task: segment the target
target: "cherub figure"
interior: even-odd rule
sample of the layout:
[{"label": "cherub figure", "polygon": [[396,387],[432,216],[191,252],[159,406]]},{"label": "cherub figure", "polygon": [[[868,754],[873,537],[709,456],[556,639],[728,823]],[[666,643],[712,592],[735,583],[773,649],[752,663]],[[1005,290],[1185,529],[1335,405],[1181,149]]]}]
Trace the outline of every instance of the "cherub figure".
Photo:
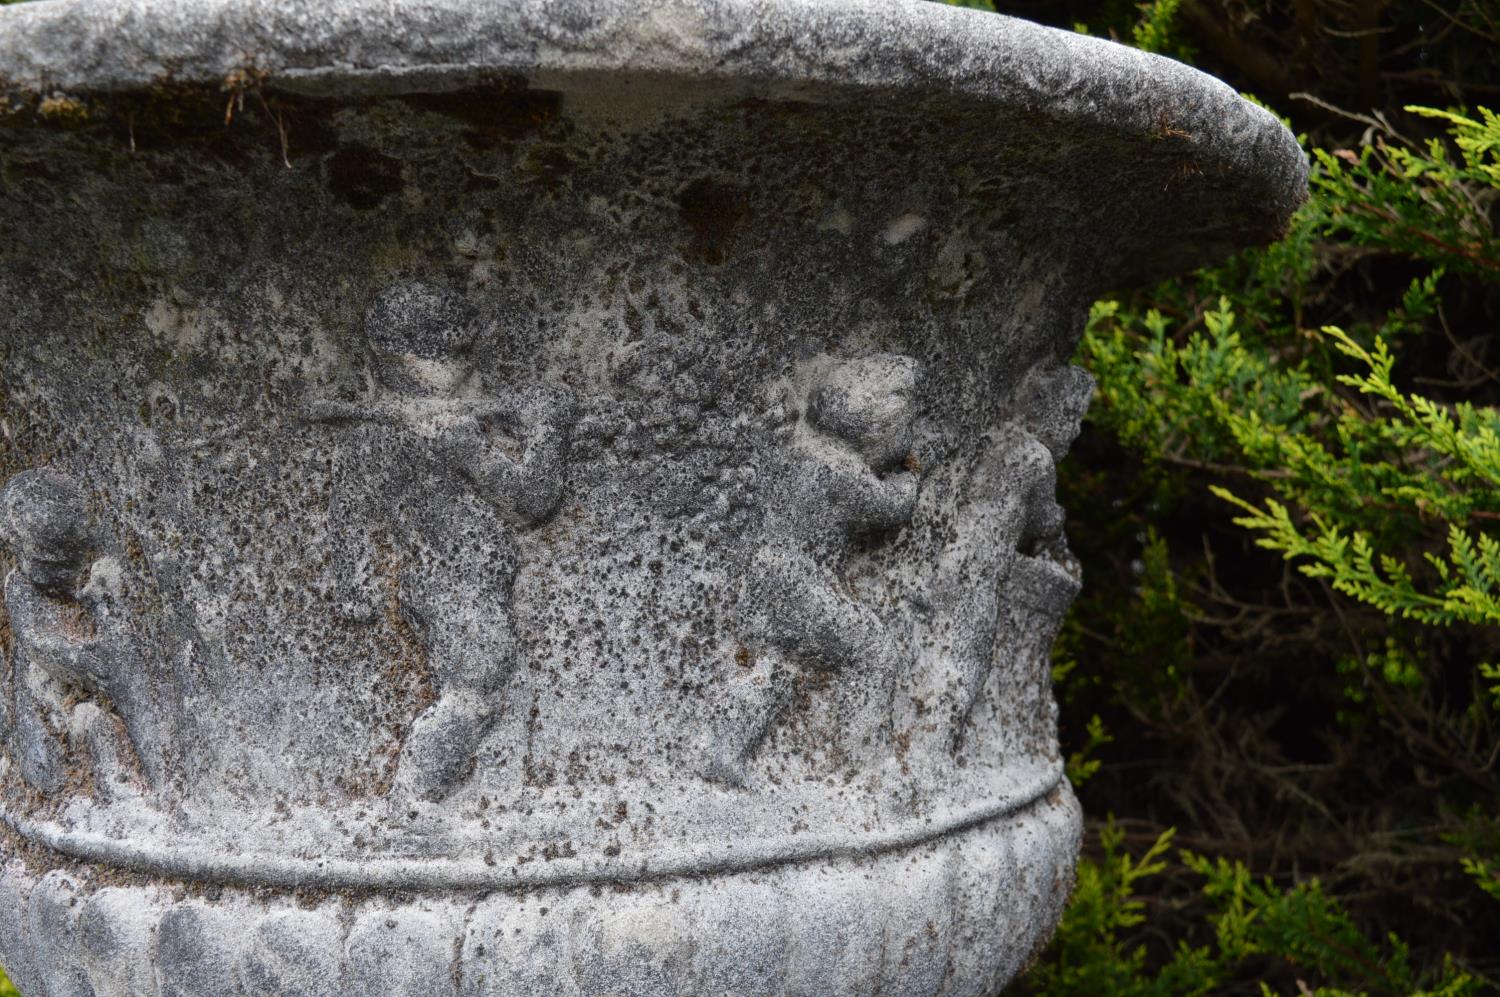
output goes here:
[{"label": "cherub figure", "polygon": [[[141,641],[126,620],[114,591],[120,567],[112,558],[95,558],[96,545],[83,493],[69,477],[48,467],[16,474],[0,493],[0,535],[14,551],[18,564],[4,582],[5,605],[15,639],[13,670],[15,700],[8,742],[24,780],[45,793],[55,792],[65,783],[69,738],[80,735],[90,749],[98,786],[106,793],[128,778],[132,755],[152,787],[159,787],[165,777],[166,722],[149,689]],[[95,701],[71,708],[66,701],[77,692]]]},{"label": "cherub figure", "polygon": [[[909,642],[853,593],[845,577],[849,553],[859,535],[898,528],[912,519],[919,484],[912,454],[918,362],[895,354],[877,354],[854,359],[830,361],[814,376],[801,417],[792,428],[791,439],[765,474],[772,484],[765,498],[765,541],[748,552],[743,570],[745,602],[750,606],[752,642],[773,648],[795,668],[827,673],[857,673],[859,683],[878,704],[864,713],[887,718],[896,680],[910,653]],[[742,785],[745,767],[794,693],[789,673],[749,676],[739,701],[713,733],[704,770],[709,779]]]},{"label": "cherub figure", "polygon": [[[1037,586],[1030,575],[1061,576],[1053,587],[1066,591],[1076,585],[1063,534],[1064,513],[1056,501],[1056,462],[1069,450],[1092,390],[1092,379],[1079,368],[1064,365],[1034,369],[1014,392],[1019,416],[988,432],[963,487],[952,536],[939,557],[931,586],[936,659],[949,692],[952,712],[947,729],[954,747],[961,741],[970,716],[1003,647],[998,647],[1004,598],[1015,599]],[[1059,619],[1067,601],[1054,610]]]},{"label": "cherub figure", "polygon": [[[401,283],[380,294],[365,313],[364,330],[373,376],[369,397],[360,401],[322,401],[313,406],[312,419],[346,428],[336,471],[333,519],[344,526],[371,523],[393,546],[397,561],[396,598],[400,613],[421,639],[435,684],[436,700],[416,717],[399,757],[394,790],[401,796],[438,800],[467,778],[478,746],[497,718],[502,688],[519,658],[510,608],[513,581],[520,564],[515,531],[536,527],[550,516],[561,496],[570,431],[575,417],[571,396],[563,389],[542,387],[500,398],[486,393],[470,355],[479,323],[458,295],[417,283]],[[386,598],[376,564],[377,537],[364,535],[336,547],[335,567],[341,579],[340,613],[355,620],[370,620]]]}]

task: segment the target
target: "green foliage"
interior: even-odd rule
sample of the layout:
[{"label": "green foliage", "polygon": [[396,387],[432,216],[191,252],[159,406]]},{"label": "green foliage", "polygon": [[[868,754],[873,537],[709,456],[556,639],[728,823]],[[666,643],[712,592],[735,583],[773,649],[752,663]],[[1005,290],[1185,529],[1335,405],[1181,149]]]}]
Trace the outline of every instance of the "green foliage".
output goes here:
[{"label": "green foliage", "polygon": [[[1493,664],[1500,633],[1500,374],[1449,326],[1446,287],[1500,294],[1500,243],[1493,218],[1500,199],[1500,115],[1410,108],[1412,115],[1442,124],[1447,134],[1420,141],[1404,139],[1382,118],[1365,118],[1369,139],[1357,150],[1312,148],[1312,197],[1282,242],[1136,296],[1100,301],[1092,311],[1080,352],[1099,384],[1090,422],[1142,462],[1137,480],[1158,497],[1146,502],[1129,599],[1083,609],[1058,646],[1064,697],[1113,703],[1135,721],[1163,725],[1210,710],[1192,680],[1195,634],[1245,624],[1264,641],[1280,615],[1321,603],[1342,622],[1343,637],[1317,645],[1341,701],[1330,718],[1355,738],[1386,728],[1423,752],[1432,810],[1430,827],[1392,832],[1405,848],[1443,856],[1483,895],[1500,901],[1500,823],[1495,810],[1500,667]],[[1168,861],[1166,832],[1132,860],[1113,821],[1098,830],[1100,855],[1082,864],[1075,900],[1053,946],[1027,982],[1038,993],[1176,994],[1262,991],[1333,994],[1474,994],[1491,983],[1461,960],[1426,948],[1418,960],[1406,942],[1360,921],[1315,878],[1294,877],[1283,887],[1237,859],[1180,852],[1180,865]],[[1205,537],[1208,581],[1185,579],[1156,526],[1190,480],[1240,513],[1232,521],[1318,586],[1295,596],[1283,577],[1280,609],[1252,604],[1222,587]],[[1403,280],[1373,307],[1349,308],[1333,288],[1352,267],[1400,260]],[[1110,742],[1096,704],[1076,741],[1069,771],[1093,779],[1109,776],[1110,762],[1094,756]],[[1431,392],[1402,379],[1402,357],[1420,359],[1436,335],[1451,353]],[[1106,697],[1084,663],[1090,634],[1121,659]],[[1186,871],[1205,881],[1196,901],[1179,895]],[[1211,617],[1205,603],[1231,607],[1235,617]],[[1159,37],[1142,21],[1137,40]]]},{"label": "green foliage", "polygon": [[1147,52],[1178,55],[1190,60],[1192,53],[1184,47],[1175,30],[1175,21],[1184,0],[1156,0],[1140,5],[1141,14],[1139,21],[1131,28],[1131,39],[1133,46]]},{"label": "green foliage", "polygon": [[1066,774],[1068,779],[1075,787],[1080,786],[1096,773],[1103,763],[1094,756],[1097,750],[1114,740],[1106,730],[1101,718],[1096,714],[1086,724],[1086,741],[1081,747],[1070,754],[1066,763]]},{"label": "green foliage", "polygon": [[1463,868],[1472,876],[1479,887],[1495,900],[1500,901],[1500,861],[1468,857],[1464,857],[1461,861]]},{"label": "green foliage", "polygon": [[1283,890],[1267,879],[1256,879],[1242,862],[1208,858],[1183,849],[1178,853],[1182,866],[1201,880],[1199,888],[1208,908],[1200,927],[1201,944],[1180,940],[1168,947],[1166,956],[1153,958],[1144,942],[1125,940],[1126,932],[1147,923],[1147,882],[1168,872],[1173,830],[1164,831],[1136,858],[1124,847],[1125,834],[1112,818],[1098,831],[1100,857],[1081,863],[1073,900],[1045,957],[1023,980],[1023,990],[1040,994],[1106,994],[1142,997],[1218,993],[1240,981],[1256,981],[1261,994],[1278,993],[1264,980],[1280,971],[1294,979],[1293,993],[1335,995],[1425,995],[1451,997],[1481,993],[1486,982],[1446,961],[1426,972],[1413,968],[1408,947],[1394,931],[1379,939],[1369,938],[1315,878]]},{"label": "green foliage", "polygon": [[[1306,434],[1288,434],[1253,413],[1228,413],[1225,417],[1245,451],[1284,454],[1291,477],[1272,486],[1303,507],[1299,522],[1277,498],[1265,498],[1263,506],[1256,506],[1215,485],[1213,492],[1248,513],[1234,522],[1263,534],[1257,544],[1303,561],[1300,569],[1311,578],[1328,578],[1335,589],[1384,611],[1430,624],[1471,623],[1500,624],[1500,541],[1490,534],[1469,530],[1470,521],[1497,519],[1494,486],[1500,478],[1500,414],[1463,402],[1451,407],[1399,391],[1391,382],[1393,359],[1383,338],[1369,351],[1336,327],[1324,331],[1340,351],[1365,363],[1369,373],[1338,376],[1337,381],[1383,401],[1389,413],[1375,419],[1352,407],[1344,409],[1336,430],[1337,450]],[[1422,591],[1401,555],[1378,552],[1370,531],[1341,528],[1341,510],[1358,501],[1376,505],[1388,516],[1406,516],[1410,522],[1438,522],[1446,528],[1446,551],[1423,556],[1434,577],[1432,591]],[[1305,480],[1316,480],[1318,488],[1301,487]]]},{"label": "green foliage", "polygon": [[[1309,418],[1280,418],[1221,399],[1208,406],[1244,456],[1244,461],[1277,494],[1254,505],[1220,486],[1213,491],[1247,513],[1235,522],[1261,534],[1259,544],[1297,560],[1308,577],[1328,578],[1333,588],[1381,610],[1427,624],[1500,624],[1500,539],[1475,527],[1500,517],[1500,412],[1464,401],[1447,404],[1400,389],[1392,382],[1395,359],[1385,336],[1376,335],[1370,347],[1334,325],[1322,331],[1337,353],[1359,363],[1356,373],[1335,375],[1335,383],[1354,390],[1355,397],[1318,390],[1304,364],[1284,374],[1322,404],[1302,406]],[[1448,123],[1457,158],[1436,137],[1420,147],[1377,140],[1357,154],[1316,151],[1315,187],[1322,198],[1310,221],[1323,234],[1432,262],[1436,269],[1412,285],[1391,330],[1400,335],[1414,319],[1435,313],[1435,288],[1446,267],[1500,280],[1500,245],[1488,209],[1500,189],[1500,117],[1481,107],[1477,117],[1422,108],[1407,109]],[[1445,549],[1423,551],[1417,566],[1391,534],[1393,524],[1420,538],[1441,534]],[[1241,343],[1212,336],[1247,366],[1275,364],[1272,355],[1250,356]],[[1187,361],[1179,366],[1195,379],[1200,375]],[[1417,579],[1417,571],[1432,576],[1426,586]]]},{"label": "green foliage", "polygon": [[0,997],[20,997],[19,993],[11,983],[8,978],[2,970],[0,970]]},{"label": "green foliage", "polygon": [[[1235,522],[1261,534],[1259,544],[1300,562],[1302,572],[1380,610],[1428,624],[1500,624],[1500,541],[1477,526],[1500,518],[1500,412],[1465,401],[1443,403],[1396,387],[1390,338],[1410,334],[1438,313],[1437,285],[1449,267],[1500,278],[1500,245],[1487,212],[1500,188],[1500,117],[1482,108],[1478,117],[1421,110],[1448,123],[1461,159],[1451,158],[1436,138],[1421,148],[1380,139],[1357,154],[1315,150],[1314,203],[1300,215],[1288,244],[1263,256],[1280,266],[1288,248],[1306,248],[1311,237],[1335,238],[1431,262],[1435,269],[1412,281],[1398,305],[1385,316],[1384,334],[1326,326],[1319,337],[1287,323],[1284,309],[1263,297],[1244,297],[1258,329],[1254,341],[1242,336],[1228,295],[1201,311],[1196,329],[1185,336],[1155,308],[1133,316],[1112,300],[1095,307],[1083,354],[1100,380],[1103,420],[1122,441],[1146,454],[1181,460],[1189,445],[1198,461],[1219,461],[1270,486],[1272,494],[1255,504],[1220,485],[1212,491],[1247,513]],[[1329,376],[1341,356],[1357,361],[1359,370]],[[1307,266],[1288,269],[1305,280],[1313,273]],[[1205,274],[1201,281],[1216,286],[1224,277]]]},{"label": "green foliage", "polygon": [[[1126,942],[1121,935],[1147,921],[1146,902],[1138,892],[1141,881],[1160,874],[1166,867],[1173,831],[1163,832],[1137,859],[1123,847],[1123,832],[1112,820],[1099,830],[1100,860],[1080,863],[1073,898],[1046,956],[1024,979],[1023,989],[1045,994],[1144,994],[1174,992],[1155,988],[1160,976],[1144,981],[1148,954],[1144,945]],[[1178,958],[1196,966],[1201,952],[1184,949]],[[1180,992],[1201,994],[1206,989],[1200,988]]]},{"label": "green foliage", "polygon": [[[1061,466],[1059,485],[1088,583],[1057,644],[1054,670],[1069,770],[1089,812],[1123,815],[1094,825],[1072,905],[1053,944],[1022,986],[1033,993],[1454,994],[1489,992],[1500,972],[1500,695],[1500,119],[1486,108],[1426,108],[1475,87],[1493,93],[1500,22],[1492,4],[1341,5],[1323,0],[1171,3],[1084,0],[1055,15],[1060,25],[1196,61],[1294,111],[1312,162],[1311,197],[1282,241],[1158,287],[1097,303],[1079,352],[1099,386],[1077,457]],[[1032,17],[1036,8],[1019,1],[998,8]]]},{"label": "green foliage", "polygon": [[1447,123],[1456,156],[1439,137],[1420,144],[1400,139],[1386,122],[1371,118],[1375,139],[1356,152],[1315,150],[1318,192],[1324,196],[1320,222],[1322,232],[1361,245],[1377,246],[1457,270],[1467,270],[1492,279],[1500,276],[1500,241],[1488,216],[1495,190],[1500,188],[1500,117],[1484,107],[1473,117],[1453,111],[1408,105],[1407,112]]},{"label": "green foliage", "polygon": [[1483,681],[1487,683],[1489,695],[1496,710],[1500,712],[1500,665],[1482,662],[1476,667]]}]

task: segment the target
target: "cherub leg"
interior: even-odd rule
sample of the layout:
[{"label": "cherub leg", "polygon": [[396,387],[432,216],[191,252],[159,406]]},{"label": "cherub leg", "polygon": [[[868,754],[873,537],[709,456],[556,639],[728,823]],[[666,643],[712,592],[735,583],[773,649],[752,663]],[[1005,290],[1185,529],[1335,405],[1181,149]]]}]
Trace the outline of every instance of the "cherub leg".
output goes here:
[{"label": "cherub leg", "polygon": [[0,647],[0,750],[9,751],[14,733],[15,721],[15,672],[4,653],[4,649]]},{"label": "cherub leg", "polygon": [[837,671],[869,665],[865,655],[873,644],[869,629],[880,624],[872,612],[840,591],[841,583],[835,575],[803,554],[764,548],[757,552],[751,572],[770,638],[796,656],[811,659],[818,667]]},{"label": "cherub leg", "polygon": [[711,721],[700,764],[701,774],[710,781],[740,787],[746,785],[748,778],[747,767],[784,710],[790,694],[790,678],[784,669],[763,659],[756,661],[750,649],[742,649],[742,654],[751,659],[736,664],[745,674],[733,676],[716,699],[717,712]]},{"label": "cherub leg", "polygon": [[[1055,742],[1056,705],[1051,692],[1051,649],[1069,606],[1080,588],[1077,580],[1056,565],[1040,557],[1020,557],[1006,583],[1008,597],[1000,615],[999,634],[995,643],[996,674],[992,674],[994,696],[1019,720],[1003,725],[1004,739],[1021,752],[1034,751],[1038,746]],[[984,710],[982,689],[978,689],[970,711]],[[958,734],[986,729],[984,724],[961,727]]]},{"label": "cherub leg", "polygon": [[38,791],[48,794],[56,793],[65,782],[67,762],[66,756],[67,748],[63,739],[47,721],[52,711],[44,688],[51,680],[23,662],[16,669],[16,686],[14,724],[11,746],[12,754],[24,780]]},{"label": "cherub leg", "polygon": [[906,647],[874,610],[847,594],[839,578],[804,555],[765,550],[758,554],[753,572],[763,596],[768,635],[793,657],[806,659],[826,670],[856,672],[865,706],[852,713],[874,723],[848,732],[853,743],[883,743],[891,728],[895,683],[903,662],[907,661]]},{"label": "cherub leg", "polygon": [[70,739],[86,745],[93,765],[93,777],[95,790],[103,800],[111,800],[123,796],[136,795],[131,784],[131,748],[126,734],[120,721],[93,702],[85,702],[74,708],[70,721]]},{"label": "cherub leg", "polygon": [[990,437],[966,487],[966,502],[960,514],[957,536],[941,557],[935,586],[943,613],[942,635],[954,672],[952,734],[955,745],[961,740],[968,718],[992,670],[1003,607],[1000,603],[1001,590],[1014,568],[1035,547],[1061,536],[1061,512],[1055,501],[1055,463],[1049,450],[1028,432],[1008,426]]},{"label": "cherub leg", "polygon": [[429,572],[413,572],[401,580],[404,608],[420,623],[438,698],[414,720],[400,758],[394,789],[403,796],[440,800],[467,778],[473,768],[476,751],[496,720],[501,689],[514,666],[517,652],[511,627],[508,594],[495,585],[485,595],[446,584]]},{"label": "cherub leg", "polygon": [[152,689],[140,687],[144,677],[137,675],[133,681],[127,679],[109,683],[104,690],[111,698],[118,712],[124,736],[115,738],[122,762],[133,753],[135,763],[152,789],[161,789],[166,779],[166,762],[163,749],[171,740],[162,704]]},{"label": "cherub leg", "polygon": [[[335,538],[331,548],[333,613],[340,619],[355,623],[367,623],[377,618],[384,596],[381,579],[375,567],[373,552],[378,548],[376,538],[372,536],[347,536]],[[337,523],[342,510],[335,508],[332,518]]]},{"label": "cherub leg", "polygon": [[386,594],[384,583],[376,564],[378,552],[392,540],[378,524],[389,510],[371,506],[366,490],[371,486],[366,479],[373,459],[363,445],[369,441],[361,435],[351,450],[336,457],[329,521],[332,527],[327,540],[332,572],[331,586],[332,610],[337,618],[354,623],[368,623],[375,620],[384,605]]},{"label": "cherub leg", "polygon": [[401,755],[395,789],[403,796],[433,800],[440,800],[467,778],[473,768],[475,752],[480,742],[493,724],[494,709],[484,698],[464,690],[444,691],[414,722]]}]

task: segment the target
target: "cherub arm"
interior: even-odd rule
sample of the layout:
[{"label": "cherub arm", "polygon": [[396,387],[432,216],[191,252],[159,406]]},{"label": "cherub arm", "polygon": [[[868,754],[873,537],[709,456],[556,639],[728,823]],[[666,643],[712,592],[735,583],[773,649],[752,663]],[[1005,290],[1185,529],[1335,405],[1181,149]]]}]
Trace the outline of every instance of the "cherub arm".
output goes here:
[{"label": "cherub arm", "polygon": [[849,669],[885,672],[897,651],[888,627],[872,609],[841,591],[833,577],[810,564],[804,556],[764,548],[756,555],[751,574],[763,605],[770,639],[793,654],[810,660],[820,668],[835,671]]},{"label": "cherub arm", "polygon": [[81,605],[38,592],[31,582],[18,571],[12,573],[5,583],[5,601],[13,632],[27,649],[32,660],[58,681],[93,691],[101,690],[113,678],[116,667],[109,652],[114,644],[99,633],[98,620]]},{"label": "cherub arm", "polygon": [[877,478],[869,488],[869,526],[884,528],[900,526],[910,521],[915,511],[918,492],[918,475],[907,470],[881,478]]},{"label": "cherub arm", "polygon": [[468,438],[459,455],[465,475],[473,481],[480,494],[517,525],[531,526],[545,519],[555,507],[561,496],[571,428],[574,416],[571,397],[559,392],[549,392],[519,407],[516,420],[530,423],[522,438],[522,454],[518,459],[485,445],[477,438]]},{"label": "cherub arm", "polygon": [[519,460],[496,450],[477,450],[465,462],[463,472],[471,479],[482,496],[518,525],[530,526],[546,518],[560,499],[563,482],[563,467],[567,438],[566,431],[555,426],[543,425],[531,429],[523,443],[523,452]]},{"label": "cherub arm", "polygon": [[851,454],[848,460],[833,466],[828,492],[829,500],[837,509],[843,522],[851,529],[886,529],[900,526],[910,521],[915,510],[918,491],[918,475],[907,470],[881,476],[861,460]]}]

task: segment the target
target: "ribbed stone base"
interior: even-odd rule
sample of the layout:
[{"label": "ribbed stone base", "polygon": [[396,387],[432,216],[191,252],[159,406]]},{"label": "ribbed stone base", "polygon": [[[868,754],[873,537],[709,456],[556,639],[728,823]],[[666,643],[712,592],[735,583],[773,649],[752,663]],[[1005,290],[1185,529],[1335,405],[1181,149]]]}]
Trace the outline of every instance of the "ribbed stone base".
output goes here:
[{"label": "ribbed stone base", "polygon": [[923,844],[859,860],[812,861],[739,874],[648,881],[626,886],[554,888],[520,893],[382,897],[273,893],[140,880],[105,868],[76,865],[48,869],[9,840],[0,883],[0,959],[25,995],[349,997],[523,995],[598,997],[605,995],[951,995],[992,993],[1018,973],[1043,942],[1069,892],[1081,823],[1077,802],[1066,785],[1030,808]]}]

